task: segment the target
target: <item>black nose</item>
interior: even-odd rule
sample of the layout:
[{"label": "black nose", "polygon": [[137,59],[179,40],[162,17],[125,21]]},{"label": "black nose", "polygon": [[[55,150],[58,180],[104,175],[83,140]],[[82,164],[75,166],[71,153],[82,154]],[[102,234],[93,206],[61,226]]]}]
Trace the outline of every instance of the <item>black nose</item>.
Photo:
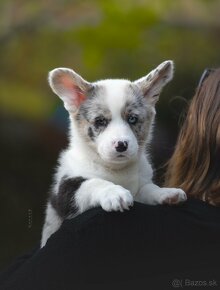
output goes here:
[{"label": "black nose", "polygon": [[116,147],[115,147],[117,152],[123,152],[127,150],[128,146],[128,142],[124,141],[125,142],[119,141]]}]

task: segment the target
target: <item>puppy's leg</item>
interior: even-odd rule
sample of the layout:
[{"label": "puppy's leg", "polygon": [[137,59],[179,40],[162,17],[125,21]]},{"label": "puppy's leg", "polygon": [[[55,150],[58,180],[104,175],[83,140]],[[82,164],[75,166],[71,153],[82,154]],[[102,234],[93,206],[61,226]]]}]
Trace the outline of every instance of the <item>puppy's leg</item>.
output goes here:
[{"label": "puppy's leg", "polygon": [[41,247],[45,246],[48,239],[52,234],[58,230],[60,226],[64,219],[71,218],[77,214],[77,209],[75,205],[74,198],[76,192],[80,186],[86,179],[82,178],[83,177],[68,178],[64,176],[61,180],[59,184],[58,191],[57,193],[51,193],[47,206],[45,223],[43,227],[41,243]]},{"label": "puppy's leg", "polygon": [[182,189],[178,188],[161,188],[156,185],[152,183],[150,183],[143,185],[136,196],[135,195],[135,200],[144,203],[153,205],[160,204],[177,204],[186,200],[187,198],[185,193]]},{"label": "puppy's leg", "polygon": [[49,201],[46,214],[46,220],[43,229],[41,247],[45,245],[47,240],[60,226],[63,220],[71,218],[78,214],[83,212],[92,207],[100,206],[107,211],[123,211],[133,205],[133,198],[130,192],[126,189],[118,185],[113,184],[113,183],[102,179],[96,178],[89,179],[87,180],[81,177],[69,178],[66,177],[61,180],[57,194],[52,194]]},{"label": "puppy's leg", "polygon": [[115,184],[111,182],[98,178],[93,178],[86,181],[82,184],[78,190],[75,195],[75,203],[80,213],[88,209],[89,208],[97,206],[101,206],[104,210],[109,211],[122,211],[125,209],[129,209],[129,207],[133,205],[133,198],[130,192],[126,189],[121,186]]},{"label": "puppy's leg", "polygon": [[133,198],[130,192],[126,189],[121,186],[115,184],[111,182],[107,181],[103,179],[97,178],[86,179],[82,177],[76,177],[72,178],[64,177],[61,181],[58,191],[56,195],[53,194],[50,199],[51,203],[62,220],[72,217],[79,213],[83,212],[91,207],[100,206],[107,211],[114,211],[126,209],[133,204]]},{"label": "puppy's leg", "polygon": [[50,201],[47,206],[46,213],[46,217],[45,222],[43,227],[41,243],[41,248],[45,245],[48,239],[52,234],[58,230],[62,222],[60,217],[58,215],[54,208],[51,206]]}]

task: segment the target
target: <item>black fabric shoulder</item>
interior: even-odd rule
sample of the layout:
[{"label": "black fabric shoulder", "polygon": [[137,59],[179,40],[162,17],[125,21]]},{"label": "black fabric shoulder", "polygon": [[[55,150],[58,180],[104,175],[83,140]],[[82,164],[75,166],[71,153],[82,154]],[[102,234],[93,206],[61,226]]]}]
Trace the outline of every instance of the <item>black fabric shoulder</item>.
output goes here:
[{"label": "black fabric shoulder", "polygon": [[28,290],[85,289],[91,289],[96,285],[96,289],[118,289],[118,285],[136,288],[140,286],[151,289],[173,289],[172,281],[176,279],[207,280],[214,279],[220,286],[220,270],[219,266],[220,254],[219,248],[220,240],[220,222],[218,209],[196,200],[189,200],[185,203],[177,206],[152,206],[135,203],[132,209],[123,213],[119,212],[106,213],[100,208],[91,209],[72,219],[64,221],[61,227],[48,241],[45,247],[32,255],[15,271],[9,272],[6,279],[0,283],[0,289],[9,290]]}]

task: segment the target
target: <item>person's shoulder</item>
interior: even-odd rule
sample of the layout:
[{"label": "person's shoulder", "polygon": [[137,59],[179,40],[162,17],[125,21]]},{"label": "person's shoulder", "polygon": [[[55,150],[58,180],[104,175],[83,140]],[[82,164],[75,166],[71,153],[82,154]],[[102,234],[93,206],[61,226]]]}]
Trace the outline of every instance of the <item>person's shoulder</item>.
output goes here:
[{"label": "person's shoulder", "polygon": [[120,222],[125,222],[130,220],[134,220],[141,219],[144,217],[155,215],[156,216],[161,213],[162,213],[166,206],[160,205],[148,205],[137,202],[134,202],[134,206],[127,210],[122,211],[124,212],[116,211],[108,212],[104,211],[101,207],[92,208],[73,218],[68,220],[64,220],[63,227],[67,228],[71,228],[72,230],[79,231],[84,230],[94,224],[104,225],[110,221],[114,223],[115,222],[119,223]]},{"label": "person's shoulder", "polygon": [[137,202],[134,202],[134,206],[129,209],[122,212],[118,211],[108,212],[104,211],[101,207],[96,207],[88,210],[80,214],[73,218],[64,221],[63,225],[66,229],[70,228],[73,230],[78,231],[83,230],[92,225],[90,224],[95,224],[104,225],[104,223],[110,221],[112,222],[117,221],[125,222],[130,220],[139,219],[143,219],[144,217],[145,222],[147,217],[164,218],[169,215],[185,215],[189,214],[193,212],[202,215],[208,214],[208,216],[213,215],[220,215],[220,209],[207,203],[197,199],[189,198],[186,202],[175,205],[149,205]]},{"label": "person's shoulder", "polygon": [[187,202],[183,204],[181,210],[182,208],[183,212],[189,215],[195,214],[193,215],[201,220],[208,222],[220,223],[220,207],[209,204],[209,203],[196,198],[191,197],[189,198],[188,198]]}]

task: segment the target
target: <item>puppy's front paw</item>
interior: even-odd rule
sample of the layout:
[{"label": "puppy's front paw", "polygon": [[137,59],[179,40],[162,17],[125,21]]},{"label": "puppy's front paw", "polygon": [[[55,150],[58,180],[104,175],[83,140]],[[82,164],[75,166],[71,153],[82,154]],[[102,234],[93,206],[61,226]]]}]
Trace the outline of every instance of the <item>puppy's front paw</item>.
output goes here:
[{"label": "puppy's front paw", "polygon": [[186,193],[183,190],[179,188],[161,188],[162,190],[162,192],[159,203],[162,204],[170,204],[168,205],[177,204],[186,201],[187,199]]},{"label": "puppy's front paw", "polygon": [[106,211],[119,211],[123,212],[124,208],[125,209],[129,210],[129,206],[133,206],[133,197],[129,191],[122,187],[118,185],[114,185],[109,187],[103,192],[100,203],[101,203],[101,207]]}]

